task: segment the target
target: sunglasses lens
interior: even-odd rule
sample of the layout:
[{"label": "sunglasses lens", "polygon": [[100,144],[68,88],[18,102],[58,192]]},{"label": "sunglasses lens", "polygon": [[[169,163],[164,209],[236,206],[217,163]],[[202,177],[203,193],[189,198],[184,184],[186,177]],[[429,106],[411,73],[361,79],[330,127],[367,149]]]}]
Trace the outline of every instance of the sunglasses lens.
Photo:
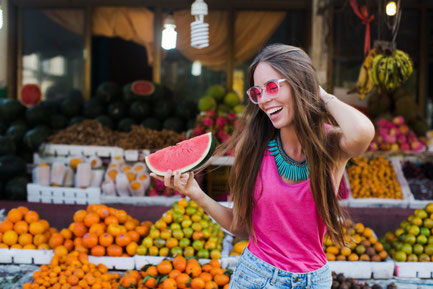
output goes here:
[{"label": "sunglasses lens", "polygon": [[249,93],[248,93],[250,98],[253,102],[257,103],[259,98],[261,94],[260,90],[256,87],[253,87],[249,89]]},{"label": "sunglasses lens", "polygon": [[278,83],[275,81],[271,81],[266,84],[266,93],[269,95],[275,95],[277,94],[279,89],[278,87]]}]

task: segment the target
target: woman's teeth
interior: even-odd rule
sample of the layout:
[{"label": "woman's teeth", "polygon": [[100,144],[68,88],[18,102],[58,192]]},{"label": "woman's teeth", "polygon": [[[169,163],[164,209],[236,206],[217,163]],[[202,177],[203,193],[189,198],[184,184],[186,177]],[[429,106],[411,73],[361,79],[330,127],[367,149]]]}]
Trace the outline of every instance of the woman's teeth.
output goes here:
[{"label": "woman's teeth", "polygon": [[269,110],[268,109],[268,114],[270,115],[274,114],[279,111],[282,110],[282,107],[275,107],[277,108],[273,108]]}]

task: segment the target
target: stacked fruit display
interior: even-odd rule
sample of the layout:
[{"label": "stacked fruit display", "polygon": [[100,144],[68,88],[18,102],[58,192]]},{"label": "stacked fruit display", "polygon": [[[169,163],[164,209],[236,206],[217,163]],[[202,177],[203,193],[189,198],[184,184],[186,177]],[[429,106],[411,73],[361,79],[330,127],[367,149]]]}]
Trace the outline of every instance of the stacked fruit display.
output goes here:
[{"label": "stacked fruit display", "polygon": [[347,171],[349,179],[351,191],[354,198],[373,198],[396,199],[403,199],[401,187],[397,180],[395,172],[391,163],[387,159],[382,156],[378,157],[373,157],[370,159],[363,157],[358,157],[353,159],[354,164],[349,167]]},{"label": "stacked fruit display", "polygon": [[393,232],[388,232],[383,239],[384,245],[385,248],[393,259],[399,262],[428,262],[433,261],[433,203],[429,203],[424,209],[417,209],[408,219],[401,222],[400,227]]},{"label": "stacked fruit display", "polygon": [[180,255],[171,260],[162,260],[159,264],[155,265],[150,264],[145,266],[139,271],[127,271],[124,276],[119,282],[120,288],[173,288],[212,289],[227,289],[230,281],[231,272],[222,268],[218,260],[214,259],[207,264],[201,265],[195,258],[186,259]]},{"label": "stacked fruit display", "polygon": [[225,115],[219,115],[212,109],[204,114],[197,117],[196,126],[193,131],[193,137],[209,132],[213,132],[218,144],[226,142],[230,137],[234,130],[238,125],[237,118],[235,114],[231,112]]},{"label": "stacked fruit display", "polygon": [[409,161],[405,161],[402,166],[403,173],[409,185],[411,192],[416,200],[433,200],[433,163],[428,161],[420,163],[416,163]]},{"label": "stacked fruit display", "polygon": [[37,212],[29,210],[28,208],[22,206],[17,208],[11,209],[8,213],[6,220],[0,223],[0,248],[21,249],[49,249],[52,247],[49,241],[52,236],[57,234],[57,229],[53,228],[50,228],[48,221],[40,219]]},{"label": "stacked fruit display", "polygon": [[33,283],[25,283],[22,289],[45,288],[59,289],[62,288],[115,288],[118,284],[117,280],[122,276],[118,273],[109,273],[107,267],[102,264],[96,265],[89,262],[87,254],[81,253],[75,251],[70,253],[56,254],[52,259],[50,265],[42,265],[39,270],[35,271],[33,274]]},{"label": "stacked fruit display", "polygon": [[397,116],[392,119],[392,121],[388,121],[385,119],[381,119],[376,122],[376,128],[377,133],[374,139],[369,146],[369,150],[374,151],[380,150],[385,151],[412,151],[417,152],[425,150],[425,145],[424,141],[416,136],[416,135],[409,127],[405,122],[405,119],[401,116]]},{"label": "stacked fruit display", "polygon": [[249,242],[248,240],[240,240],[235,238],[233,241],[233,247],[230,251],[229,255],[232,256],[240,256],[242,253],[244,249],[244,248],[248,246]]},{"label": "stacked fruit display", "polygon": [[[383,287],[378,284],[375,284],[371,286],[366,283],[361,283],[357,281],[356,281],[352,278],[347,278],[341,273],[338,274],[334,272],[332,272],[332,277],[333,281],[332,284],[331,289],[382,289]],[[393,283],[391,283],[387,285],[386,289],[395,289],[398,287]]]},{"label": "stacked fruit display", "polygon": [[115,257],[122,256],[132,256],[136,254],[138,244],[149,232],[151,222],[147,221],[140,224],[138,220],[131,217],[123,210],[119,210],[102,205],[93,204],[88,206],[86,210],[80,210],[76,212],[73,217],[74,222],[67,228],[61,230],[60,233],[56,233],[51,236],[49,243],[53,248],[59,247],[63,247],[68,251],[74,250],[83,253],[90,254],[96,256],[111,256]]},{"label": "stacked fruit display", "polygon": [[376,261],[374,262],[384,261],[388,255],[383,246],[374,235],[372,229],[366,227],[361,223],[356,223],[355,225],[351,225],[347,227],[344,238],[348,245],[340,249],[332,241],[325,233],[324,242],[324,250],[329,261]]},{"label": "stacked fruit display", "polygon": [[226,114],[232,112],[236,114],[240,114],[244,111],[245,107],[241,102],[241,99],[237,93],[233,91],[226,92],[225,88],[221,85],[212,85],[206,90],[205,96],[200,99],[198,105],[200,112],[207,112],[213,110],[219,115]]},{"label": "stacked fruit display", "polygon": [[145,164],[141,162],[137,162],[133,164],[126,163],[121,156],[112,159],[105,174],[104,182],[102,184],[102,191],[104,195],[113,196],[117,195],[120,196],[144,196],[151,183],[151,180]]},{"label": "stacked fruit display", "polygon": [[173,204],[172,209],[163,214],[162,218],[157,221],[151,226],[149,234],[142,242],[137,251],[138,255],[165,256],[183,256],[187,257],[196,256],[203,259],[218,259],[221,257],[222,241],[224,234],[219,225],[212,222],[207,214],[193,201],[188,202],[185,198]]}]

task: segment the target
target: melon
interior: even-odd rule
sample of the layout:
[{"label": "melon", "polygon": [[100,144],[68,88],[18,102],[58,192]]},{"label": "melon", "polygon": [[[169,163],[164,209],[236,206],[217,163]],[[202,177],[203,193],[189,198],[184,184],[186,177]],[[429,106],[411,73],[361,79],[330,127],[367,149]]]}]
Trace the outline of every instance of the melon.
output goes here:
[{"label": "melon", "polygon": [[137,80],[139,81],[134,81],[131,85],[130,89],[135,95],[146,96],[150,95],[154,93],[155,87],[152,82],[144,80]]},{"label": "melon", "polygon": [[22,86],[21,91],[21,99],[22,103],[28,106],[35,105],[40,103],[42,97],[42,93],[40,87],[36,84],[26,84]]},{"label": "melon", "polygon": [[183,141],[173,146],[168,147],[153,153],[146,157],[145,160],[149,170],[157,175],[162,176],[169,170],[173,171],[179,171],[183,173],[196,169],[205,163],[212,155],[215,149],[215,139],[212,133],[208,133]]}]

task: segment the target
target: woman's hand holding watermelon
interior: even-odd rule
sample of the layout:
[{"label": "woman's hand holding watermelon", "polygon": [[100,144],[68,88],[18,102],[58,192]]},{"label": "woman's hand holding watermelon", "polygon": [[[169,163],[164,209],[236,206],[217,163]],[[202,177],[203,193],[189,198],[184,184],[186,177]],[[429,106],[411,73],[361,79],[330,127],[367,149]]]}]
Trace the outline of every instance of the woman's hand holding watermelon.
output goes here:
[{"label": "woman's hand holding watermelon", "polygon": [[201,198],[200,197],[204,195],[204,193],[201,189],[194,177],[194,172],[189,172],[181,174],[179,171],[173,173],[170,169],[164,176],[165,177],[158,176],[153,173],[149,174],[153,177],[161,181],[163,181],[165,186],[173,189],[195,201]]}]

